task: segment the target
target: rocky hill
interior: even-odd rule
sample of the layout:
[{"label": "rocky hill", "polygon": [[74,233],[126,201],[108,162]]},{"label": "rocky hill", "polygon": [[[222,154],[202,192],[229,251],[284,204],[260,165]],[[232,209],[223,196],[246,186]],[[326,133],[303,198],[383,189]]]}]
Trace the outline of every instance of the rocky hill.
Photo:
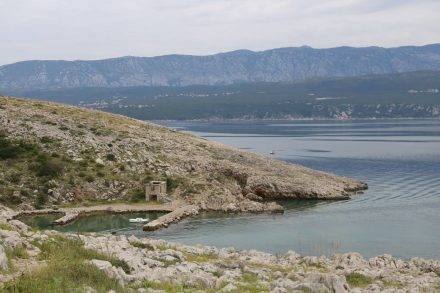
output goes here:
[{"label": "rocky hill", "polygon": [[355,180],[312,170],[304,167],[245,152],[200,138],[123,116],[54,103],[0,96],[0,201],[7,205],[24,209],[39,208],[46,206],[88,201],[98,202],[119,200],[130,201],[142,201],[144,184],[154,179],[166,180],[171,200],[197,204],[205,209],[235,211],[242,210],[256,211],[271,209],[270,205],[258,201],[286,198],[315,199],[326,199],[347,198],[351,192],[367,188],[366,184]]},{"label": "rocky hill", "polygon": [[173,55],[154,57],[125,57],[93,61],[28,61],[0,66],[0,91],[92,87],[162,86],[209,85],[220,85],[247,82],[273,82],[301,80],[317,77],[340,77],[415,71],[420,70],[440,70],[440,44],[418,47],[410,46],[394,48],[371,47],[363,48],[342,47],[327,49],[315,49],[308,47],[274,49],[260,52],[242,50],[206,56]]}]

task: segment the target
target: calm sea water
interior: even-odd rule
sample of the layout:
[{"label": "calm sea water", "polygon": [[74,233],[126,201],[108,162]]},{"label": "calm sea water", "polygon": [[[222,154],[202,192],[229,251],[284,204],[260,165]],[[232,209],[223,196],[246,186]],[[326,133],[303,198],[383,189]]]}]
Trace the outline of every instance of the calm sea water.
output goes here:
[{"label": "calm sea water", "polygon": [[[358,251],[367,257],[387,253],[406,259],[415,256],[440,259],[440,120],[382,121],[314,121],[238,123],[168,122],[161,124],[184,131],[188,131],[206,138],[253,152],[265,155],[274,150],[276,159],[302,164],[317,169],[360,179],[368,182],[370,188],[365,194],[353,196],[349,201],[294,201],[284,202],[286,210],[284,215],[227,215],[204,214],[161,231],[146,234],[150,236],[188,244],[202,244],[223,247],[231,246],[242,249],[256,249],[276,253],[283,253],[290,249],[305,255],[331,254],[337,252]],[[133,231],[140,236],[145,234]]]},{"label": "calm sea water", "polygon": [[[305,255],[317,255],[356,251],[367,257],[388,253],[401,258],[419,257],[440,259],[440,120],[383,121],[318,121],[237,123],[175,122],[159,122],[166,126],[193,133],[215,141],[264,155],[275,150],[274,158],[304,165],[317,169],[360,179],[369,183],[369,189],[365,194],[353,196],[351,200],[339,201],[284,201],[285,211],[284,215],[262,214],[221,214],[205,213],[157,232],[142,232],[139,225],[129,224],[128,219],[132,217],[157,217],[157,215],[112,215],[87,217],[69,225],[57,228],[63,231],[109,231],[127,235],[133,234],[139,237],[153,237],[188,244],[198,244],[245,249],[255,249],[275,253],[284,253],[290,249]],[[52,219],[43,218],[31,224],[46,228]]]}]

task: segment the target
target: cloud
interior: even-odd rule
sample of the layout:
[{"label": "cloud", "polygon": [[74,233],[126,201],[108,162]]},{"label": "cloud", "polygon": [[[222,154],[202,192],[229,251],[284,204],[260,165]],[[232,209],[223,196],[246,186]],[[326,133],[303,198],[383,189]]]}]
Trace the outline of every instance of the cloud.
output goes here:
[{"label": "cloud", "polygon": [[417,45],[440,42],[440,30],[437,13],[440,9],[440,1],[436,0],[232,0],[77,0],[0,0],[0,42],[0,64],[32,59],[96,59],[128,55],[151,56],[175,53],[203,55],[238,49],[262,50],[277,47],[310,45],[314,47],[329,47],[342,45],[361,46],[378,45],[382,46]]}]

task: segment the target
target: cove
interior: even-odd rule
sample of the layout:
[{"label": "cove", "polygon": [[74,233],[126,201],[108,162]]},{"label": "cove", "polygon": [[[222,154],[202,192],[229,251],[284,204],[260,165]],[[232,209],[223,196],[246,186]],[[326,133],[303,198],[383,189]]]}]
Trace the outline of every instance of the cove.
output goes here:
[{"label": "cove", "polygon": [[102,232],[115,233],[127,230],[141,229],[145,223],[130,223],[128,219],[135,218],[148,218],[150,222],[165,214],[162,212],[149,212],[121,213],[115,214],[104,212],[97,212],[92,214],[83,216],[72,222],[65,225],[53,225],[54,221],[62,216],[62,214],[48,214],[29,216],[22,216],[17,218],[32,227],[44,230],[54,230],[62,232]]},{"label": "cove", "polygon": [[297,163],[316,169],[362,180],[369,184],[369,190],[362,194],[353,195],[350,200],[336,201],[303,201],[293,200],[280,202],[285,208],[285,214],[226,214],[205,212],[162,230],[151,232],[143,232],[140,225],[130,224],[128,218],[148,216],[152,220],[159,214],[101,215],[87,216],[65,226],[52,227],[44,223],[47,217],[34,217],[25,223],[45,229],[55,229],[66,232],[111,232],[121,235],[156,238],[191,245],[200,244],[221,247],[234,247],[238,249],[256,249],[273,253],[282,253],[293,250],[303,255],[320,255],[356,251],[367,257],[389,253],[396,257],[406,259],[417,256],[430,259],[440,259],[440,233],[438,227],[440,218],[440,120],[365,120],[361,121],[308,121],[212,122],[160,122],[166,126],[185,131],[216,141],[267,156],[274,149],[276,159]]}]

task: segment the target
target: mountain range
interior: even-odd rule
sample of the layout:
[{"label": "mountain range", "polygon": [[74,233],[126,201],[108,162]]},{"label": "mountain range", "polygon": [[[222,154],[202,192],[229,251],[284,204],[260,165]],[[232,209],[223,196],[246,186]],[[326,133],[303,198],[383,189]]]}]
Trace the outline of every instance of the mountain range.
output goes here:
[{"label": "mountain range", "polygon": [[440,70],[440,43],[423,46],[408,46],[392,48],[370,47],[359,48],[349,47],[341,47],[326,49],[316,49],[309,47],[283,48],[257,52],[241,50],[206,56],[172,55],[153,57],[127,57],[90,61],[26,61],[0,66],[0,89],[3,93],[41,89],[65,89],[89,87],[173,86],[204,85],[226,85],[238,83],[269,82],[285,82],[327,77],[348,77],[378,74],[398,73],[425,70]]}]

